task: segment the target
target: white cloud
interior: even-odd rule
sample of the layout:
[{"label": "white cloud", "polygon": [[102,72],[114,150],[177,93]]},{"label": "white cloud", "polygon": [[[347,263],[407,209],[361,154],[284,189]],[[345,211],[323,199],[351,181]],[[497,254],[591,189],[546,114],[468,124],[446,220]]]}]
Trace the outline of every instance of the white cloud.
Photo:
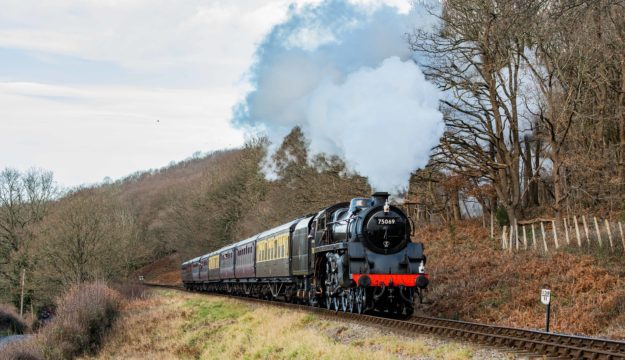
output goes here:
[{"label": "white cloud", "polygon": [[269,2],[253,1],[222,2],[197,0],[178,2],[159,0],[112,1],[87,2],[83,1],[46,1],[10,1],[4,6],[0,15],[0,41],[0,46],[42,51],[75,56],[86,59],[112,62],[133,70],[151,71],[176,66],[207,66],[226,63],[240,64],[240,72],[247,66],[255,48],[255,44],[270,27],[285,16],[288,2],[283,0]]},{"label": "white cloud", "polygon": [[117,178],[144,169],[162,167],[171,161],[184,159],[196,151],[207,151],[238,146],[243,142],[243,135],[229,126],[230,105],[236,100],[237,92],[235,88],[215,88],[208,90],[149,89],[125,87],[71,87],[29,83],[0,83],[0,101],[3,105],[2,114],[2,140],[0,144],[0,167],[9,166],[22,169],[35,166],[53,170],[60,183],[69,186],[100,181],[107,176]]}]

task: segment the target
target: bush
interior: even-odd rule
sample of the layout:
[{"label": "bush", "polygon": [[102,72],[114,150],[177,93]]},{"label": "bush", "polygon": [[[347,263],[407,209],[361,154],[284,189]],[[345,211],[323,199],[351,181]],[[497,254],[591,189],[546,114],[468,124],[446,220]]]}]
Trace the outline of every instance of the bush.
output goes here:
[{"label": "bush", "polygon": [[120,294],[102,283],[95,282],[76,285],[70,288],[68,292],[56,301],[56,315],[50,323],[42,328],[40,333],[27,339],[8,344],[0,353],[0,360],[7,359],[35,360],[44,359],[71,359],[86,353],[93,353],[99,347],[105,333],[112,325],[120,310],[121,300]]},{"label": "bush", "polygon": [[51,359],[69,359],[85,353],[92,353],[98,348],[105,333],[110,327],[120,311],[121,300],[118,293],[105,285],[97,283],[82,284],[74,286],[61,298],[57,302],[57,312],[56,316],[49,325],[44,327],[40,335],[41,348],[46,358]]},{"label": "bush", "polygon": [[27,331],[28,327],[26,323],[17,313],[13,306],[8,305],[0,304],[0,336],[10,335],[17,334],[22,334]]}]

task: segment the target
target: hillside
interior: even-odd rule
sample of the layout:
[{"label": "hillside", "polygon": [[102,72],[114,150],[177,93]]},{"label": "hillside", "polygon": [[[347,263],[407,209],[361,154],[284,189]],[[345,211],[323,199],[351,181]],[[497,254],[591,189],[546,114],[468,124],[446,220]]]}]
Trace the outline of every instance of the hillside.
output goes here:
[{"label": "hillside", "polygon": [[424,313],[435,316],[544,330],[545,308],[539,301],[540,290],[546,283],[552,288],[552,310],[551,331],[606,336],[625,338],[625,285],[622,280],[624,273],[621,265],[622,259],[620,254],[606,256],[587,249],[578,250],[572,247],[545,255],[531,251],[512,253],[500,250],[498,240],[489,240],[486,229],[473,223],[467,222],[453,229],[453,237],[449,228],[425,227],[419,230],[418,236],[425,244],[428,256],[428,269],[432,277],[432,290],[427,297],[434,302],[423,309]]}]

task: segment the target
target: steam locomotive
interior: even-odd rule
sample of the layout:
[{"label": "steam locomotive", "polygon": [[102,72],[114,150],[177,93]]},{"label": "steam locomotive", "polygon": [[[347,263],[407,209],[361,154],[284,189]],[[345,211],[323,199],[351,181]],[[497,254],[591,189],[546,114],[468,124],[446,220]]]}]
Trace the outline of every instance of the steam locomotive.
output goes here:
[{"label": "steam locomotive", "polygon": [[376,192],[369,198],[353,198],[351,202],[339,203],[323,209],[317,213],[307,215],[202,256],[184,262],[180,268],[184,286],[190,290],[216,292],[301,303],[349,312],[381,312],[406,316],[412,314],[416,300],[421,300],[429,282],[425,269],[426,259],[423,250],[423,244],[410,242],[412,228],[409,218],[397,207],[389,204],[387,192]]}]

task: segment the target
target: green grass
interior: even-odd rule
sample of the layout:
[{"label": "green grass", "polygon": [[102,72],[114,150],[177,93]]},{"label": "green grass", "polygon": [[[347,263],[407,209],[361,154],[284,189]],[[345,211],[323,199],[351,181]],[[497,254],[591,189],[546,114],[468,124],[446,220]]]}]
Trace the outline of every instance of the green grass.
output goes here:
[{"label": "green grass", "polygon": [[236,319],[245,314],[248,310],[247,308],[237,303],[226,303],[225,300],[213,300],[209,301],[205,299],[192,299],[185,302],[183,306],[190,309],[193,313],[192,322],[196,323],[203,322],[205,323],[210,322],[216,322],[227,319]]}]

